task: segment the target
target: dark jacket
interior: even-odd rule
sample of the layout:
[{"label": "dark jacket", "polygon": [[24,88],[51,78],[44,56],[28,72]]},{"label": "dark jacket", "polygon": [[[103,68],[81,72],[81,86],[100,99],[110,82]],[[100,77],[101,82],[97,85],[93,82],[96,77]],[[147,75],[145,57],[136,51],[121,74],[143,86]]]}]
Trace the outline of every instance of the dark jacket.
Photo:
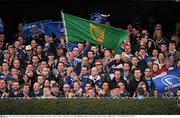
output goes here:
[{"label": "dark jacket", "polygon": [[[113,89],[119,87],[117,85],[119,81],[116,81],[115,76],[113,79],[109,81],[110,90],[111,89]],[[123,79],[121,77],[120,81],[123,81],[125,84],[125,88],[127,88],[127,82]]]},{"label": "dark jacket", "polygon": [[146,83],[146,81],[141,78],[139,81],[137,81],[134,79],[133,79],[129,82],[128,89],[129,94],[130,92],[130,97],[132,97],[138,86],[138,84],[142,81]]},{"label": "dark jacket", "polygon": [[18,95],[20,92],[20,90],[16,96],[13,91],[14,90],[10,90],[9,92],[9,96],[7,97],[18,97]]}]

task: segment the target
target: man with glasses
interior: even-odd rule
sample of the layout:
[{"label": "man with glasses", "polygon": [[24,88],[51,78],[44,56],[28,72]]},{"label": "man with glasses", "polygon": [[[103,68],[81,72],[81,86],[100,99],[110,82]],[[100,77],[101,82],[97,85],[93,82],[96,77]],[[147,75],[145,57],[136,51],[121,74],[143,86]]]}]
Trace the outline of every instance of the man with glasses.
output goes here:
[{"label": "man with glasses", "polygon": [[108,76],[109,75],[105,72],[104,67],[104,65],[102,61],[103,60],[96,60],[95,63],[95,65],[98,71],[98,73],[103,81],[106,81]]}]

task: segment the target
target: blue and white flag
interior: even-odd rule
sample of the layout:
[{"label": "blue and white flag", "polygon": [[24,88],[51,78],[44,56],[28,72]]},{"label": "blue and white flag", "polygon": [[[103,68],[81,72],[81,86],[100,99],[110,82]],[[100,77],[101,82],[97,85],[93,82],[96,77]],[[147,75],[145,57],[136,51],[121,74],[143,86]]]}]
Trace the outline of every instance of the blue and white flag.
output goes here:
[{"label": "blue and white flag", "polygon": [[62,21],[59,21],[55,22],[51,22],[47,23],[44,27],[45,31],[44,34],[46,35],[50,35],[50,36],[54,35],[56,38],[60,39],[63,34],[64,30],[63,23]]},{"label": "blue and white flag", "polygon": [[2,18],[0,18],[0,32],[4,32],[4,30]]},{"label": "blue and white flag", "polygon": [[155,84],[157,90],[159,94],[161,94],[171,89],[176,88],[180,88],[180,67],[179,67],[175,69],[161,74],[153,78],[153,80]]},{"label": "blue and white flag", "polygon": [[90,16],[90,20],[95,22],[104,24],[107,20],[107,16],[108,17],[111,15],[106,15],[98,13],[91,13]]},{"label": "blue and white flag", "polygon": [[46,32],[43,30],[45,30],[44,27],[46,24],[52,22],[52,20],[42,20],[44,21],[35,22],[27,24],[25,24],[25,26],[23,28],[23,35],[25,38],[29,38],[31,36],[35,34],[42,33]]}]

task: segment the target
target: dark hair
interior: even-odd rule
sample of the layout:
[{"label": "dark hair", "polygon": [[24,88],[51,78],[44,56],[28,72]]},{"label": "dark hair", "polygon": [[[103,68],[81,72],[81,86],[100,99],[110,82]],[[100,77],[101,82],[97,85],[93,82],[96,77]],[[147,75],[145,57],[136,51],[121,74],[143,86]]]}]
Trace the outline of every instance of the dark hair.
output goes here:
[{"label": "dark hair", "polygon": [[117,71],[119,71],[121,74],[121,70],[120,69],[116,69],[115,68],[114,73]]},{"label": "dark hair", "polygon": [[82,71],[82,68],[87,68],[88,71],[89,67],[87,66],[82,66],[81,69]]},{"label": "dark hair", "polygon": [[147,49],[143,47],[142,47],[138,50],[141,51],[139,50],[143,50],[147,51]]},{"label": "dark hair", "polygon": [[141,87],[140,87],[136,89],[137,94],[140,95],[144,95],[144,89]]},{"label": "dark hair", "polygon": [[38,57],[39,61],[40,60],[39,56],[35,54],[33,56],[32,54],[32,59],[34,56]]},{"label": "dark hair", "polygon": [[172,39],[169,43],[169,46],[171,44],[175,44],[176,46],[176,42],[173,40]]},{"label": "dark hair", "polygon": [[106,51],[110,51],[108,52],[112,53],[112,50],[108,48],[106,48],[105,47],[104,52]]},{"label": "dark hair", "polygon": [[8,64],[9,67],[9,64],[9,63],[5,61],[4,60],[1,64],[2,67],[3,63],[4,63]]},{"label": "dark hair", "polygon": [[95,52],[93,50],[89,50],[88,52],[92,52],[94,56]]},{"label": "dark hair", "polygon": [[126,62],[125,61],[123,65],[126,64],[128,64],[130,67],[130,63]]},{"label": "dark hair", "polygon": [[165,53],[161,52],[157,55],[160,56],[158,55],[163,54],[164,58],[165,56],[166,58]]},{"label": "dark hair", "polygon": [[157,50],[159,54],[159,50],[156,48],[152,49],[155,50]]},{"label": "dark hair", "polygon": [[29,86],[29,87],[31,86],[27,83],[25,83],[25,85],[24,83],[22,87],[24,88],[24,86]]},{"label": "dark hair", "polygon": [[137,58],[138,60],[138,57],[134,55],[131,57],[131,61],[132,59],[133,58]]},{"label": "dark hair", "polygon": [[159,45],[161,46],[162,45],[166,45],[167,47],[167,43],[164,42]]},{"label": "dark hair", "polygon": [[58,68],[59,63],[62,63],[65,68],[65,64],[62,62],[58,62],[57,65]]},{"label": "dark hair", "polygon": [[138,68],[134,70],[134,72],[138,70],[141,72],[142,72],[140,68],[139,70]]},{"label": "dark hair", "polygon": [[30,62],[31,63],[27,63],[26,66],[27,68],[28,65],[32,65],[32,66],[34,65]]}]

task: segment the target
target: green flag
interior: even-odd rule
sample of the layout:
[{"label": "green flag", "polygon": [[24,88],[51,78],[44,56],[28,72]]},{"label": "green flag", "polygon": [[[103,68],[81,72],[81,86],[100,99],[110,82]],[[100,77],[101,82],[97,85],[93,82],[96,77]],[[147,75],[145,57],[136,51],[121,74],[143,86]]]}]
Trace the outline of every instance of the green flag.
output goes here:
[{"label": "green flag", "polygon": [[78,17],[64,13],[64,19],[63,19],[65,23],[67,35],[68,41],[72,41],[77,42],[87,41],[93,44],[96,44],[111,48],[112,49],[114,49],[117,53],[117,50],[120,50],[120,47],[121,43],[125,40],[128,35],[128,32],[125,30],[119,29],[121,28],[116,28],[109,26],[101,24],[88,20]]}]

